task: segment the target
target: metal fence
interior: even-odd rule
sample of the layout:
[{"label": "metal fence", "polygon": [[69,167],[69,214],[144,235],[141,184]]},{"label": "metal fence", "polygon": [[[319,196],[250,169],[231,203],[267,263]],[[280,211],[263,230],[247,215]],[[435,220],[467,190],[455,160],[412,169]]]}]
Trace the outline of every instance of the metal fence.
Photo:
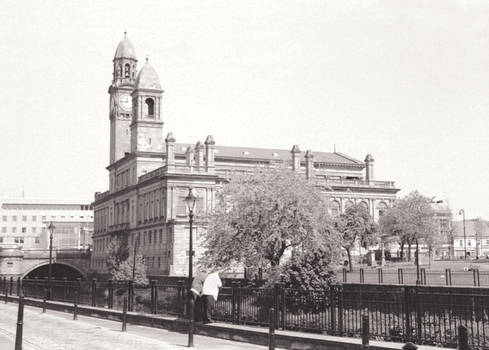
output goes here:
[{"label": "metal fence", "polygon": [[[384,269],[380,268],[366,270],[361,268],[351,272],[346,269],[337,271],[337,279],[344,283],[348,282],[374,284],[374,283],[385,284],[416,284],[418,277],[416,269],[406,269],[400,268],[396,270],[390,269]],[[489,287],[489,271],[480,271],[477,269],[473,269],[466,271],[453,271],[448,268],[443,271],[431,271],[421,267],[419,277],[419,283],[423,285],[445,286],[484,286]]]},{"label": "metal fence", "polygon": [[[457,330],[460,325],[467,327],[470,347],[474,350],[489,348],[489,288],[430,286],[420,285],[416,286],[400,285],[346,283],[333,286],[326,290],[304,290],[283,288],[278,285],[273,288],[244,287],[236,282],[230,287],[222,287],[213,314],[215,319],[236,324],[269,325],[270,319],[269,309],[274,308],[275,325],[284,330],[297,330],[343,336],[360,337],[362,330],[362,315],[369,315],[369,333],[372,339],[403,342],[411,341],[420,344],[453,347],[457,347]],[[159,284],[154,281],[145,286],[135,286],[130,282],[117,283],[110,281],[52,281],[50,288],[46,280],[16,280],[3,278],[0,282],[0,293],[16,294],[22,289],[26,297],[43,298],[49,289],[53,300],[69,302],[77,301],[81,304],[121,310],[123,298],[128,297],[128,309],[135,312],[174,315],[185,317],[187,298],[186,284],[182,281],[174,284]]]}]

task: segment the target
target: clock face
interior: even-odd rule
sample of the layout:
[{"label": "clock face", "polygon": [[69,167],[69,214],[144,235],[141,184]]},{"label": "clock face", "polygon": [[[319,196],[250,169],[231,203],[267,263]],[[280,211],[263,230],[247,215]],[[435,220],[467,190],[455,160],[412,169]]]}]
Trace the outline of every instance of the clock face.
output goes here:
[{"label": "clock face", "polygon": [[119,100],[119,104],[121,108],[127,111],[131,110],[132,108],[132,102],[130,96],[126,94],[122,94],[124,95],[120,95]]}]

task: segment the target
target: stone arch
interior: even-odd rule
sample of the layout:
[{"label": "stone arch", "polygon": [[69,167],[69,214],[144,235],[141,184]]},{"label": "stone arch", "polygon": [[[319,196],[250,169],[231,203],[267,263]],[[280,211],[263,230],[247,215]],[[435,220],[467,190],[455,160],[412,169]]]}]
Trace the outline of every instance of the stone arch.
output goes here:
[{"label": "stone arch", "polygon": [[378,215],[378,217],[381,217],[385,212],[388,208],[388,205],[383,201],[379,201],[381,202],[377,203],[376,208]]},{"label": "stone arch", "polygon": [[345,203],[344,206],[344,210],[345,210],[349,207],[355,204],[354,203],[352,200],[348,199]]},{"label": "stone arch", "polygon": [[332,199],[329,204],[330,214],[335,217],[340,215],[341,211],[341,206],[339,201],[335,199]]},{"label": "stone arch", "polygon": [[[74,271],[84,280],[86,279],[86,274],[78,267],[72,264],[64,262],[53,262],[52,264],[53,268],[56,266],[63,266],[63,267],[72,269]],[[28,275],[36,270],[41,269],[48,268],[49,264],[48,262],[43,261],[33,266],[28,269],[23,273],[22,278],[26,278]],[[67,277],[69,276],[65,276],[63,277]]]}]

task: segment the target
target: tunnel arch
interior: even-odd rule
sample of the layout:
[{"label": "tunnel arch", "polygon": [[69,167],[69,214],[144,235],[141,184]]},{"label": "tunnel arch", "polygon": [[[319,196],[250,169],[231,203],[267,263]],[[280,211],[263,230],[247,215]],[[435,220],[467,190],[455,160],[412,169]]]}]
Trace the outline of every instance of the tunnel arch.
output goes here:
[{"label": "tunnel arch", "polygon": [[[52,276],[53,280],[62,280],[64,276],[69,280],[76,280],[77,278],[86,279],[86,275],[77,267],[71,264],[63,262],[53,262],[52,265]],[[25,272],[22,277],[24,279],[33,279],[36,277],[43,278],[48,276],[49,264],[45,262],[43,262],[34,266]]]}]

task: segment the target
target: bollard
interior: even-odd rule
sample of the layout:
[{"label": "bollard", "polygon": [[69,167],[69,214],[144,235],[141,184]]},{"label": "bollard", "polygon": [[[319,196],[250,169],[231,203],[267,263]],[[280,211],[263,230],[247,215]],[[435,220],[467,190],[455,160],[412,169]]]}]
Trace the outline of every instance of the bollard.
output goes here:
[{"label": "bollard", "polygon": [[16,334],[15,345],[15,350],[21,350],[22,348],[23,327],[24,302],[24,296],[20,292],[19,299],[18,313],[17,324]]},{"label": "bollard", "polygon": [[42,313],[46,313],[46,305],[47,295],[47,291],[46,289],[43,299],[43,306]]},{"label": "bollard", "polygon": [[365,312],[362,316],[362,349],[369,349],[369,318],[368,313]]},{"label": "bollard", "polygon": [[188,337],[188,347],[193,347],[194,345],[193,346],[194,318],[194,304],[195,304],[194,300],[192,296],[190,296],[189,299],[189,318]]},{"label": "bollard", "polygon": [[76,300],[76,298],[74,302],[73,315],[73,320],[77,320],[78,309],[78,305]]},{"label": "bollard", "polygon": [[405,344],[402,349],[405,350],[416,350],[417,348],[417,346],[413,343],[411,342],[409,342]]},{"label": "bollard", "polygon": [[124,297],[123,304],[122,322],[122,332],[126,332],[127,328],[127,311],[128,301],[127,297]]},{"label": "bollard", "polygon": [[465,326],[461,325],[458,328],[458,350],[469,350],[468,341],[468,336],[467,329]]},{"label": "bollard", "polygon": [[269,350],[274,350],[275,348],[275,321],[276,317],[275,316],[275,312],[274,308],[270,308],[269,313]]}]

